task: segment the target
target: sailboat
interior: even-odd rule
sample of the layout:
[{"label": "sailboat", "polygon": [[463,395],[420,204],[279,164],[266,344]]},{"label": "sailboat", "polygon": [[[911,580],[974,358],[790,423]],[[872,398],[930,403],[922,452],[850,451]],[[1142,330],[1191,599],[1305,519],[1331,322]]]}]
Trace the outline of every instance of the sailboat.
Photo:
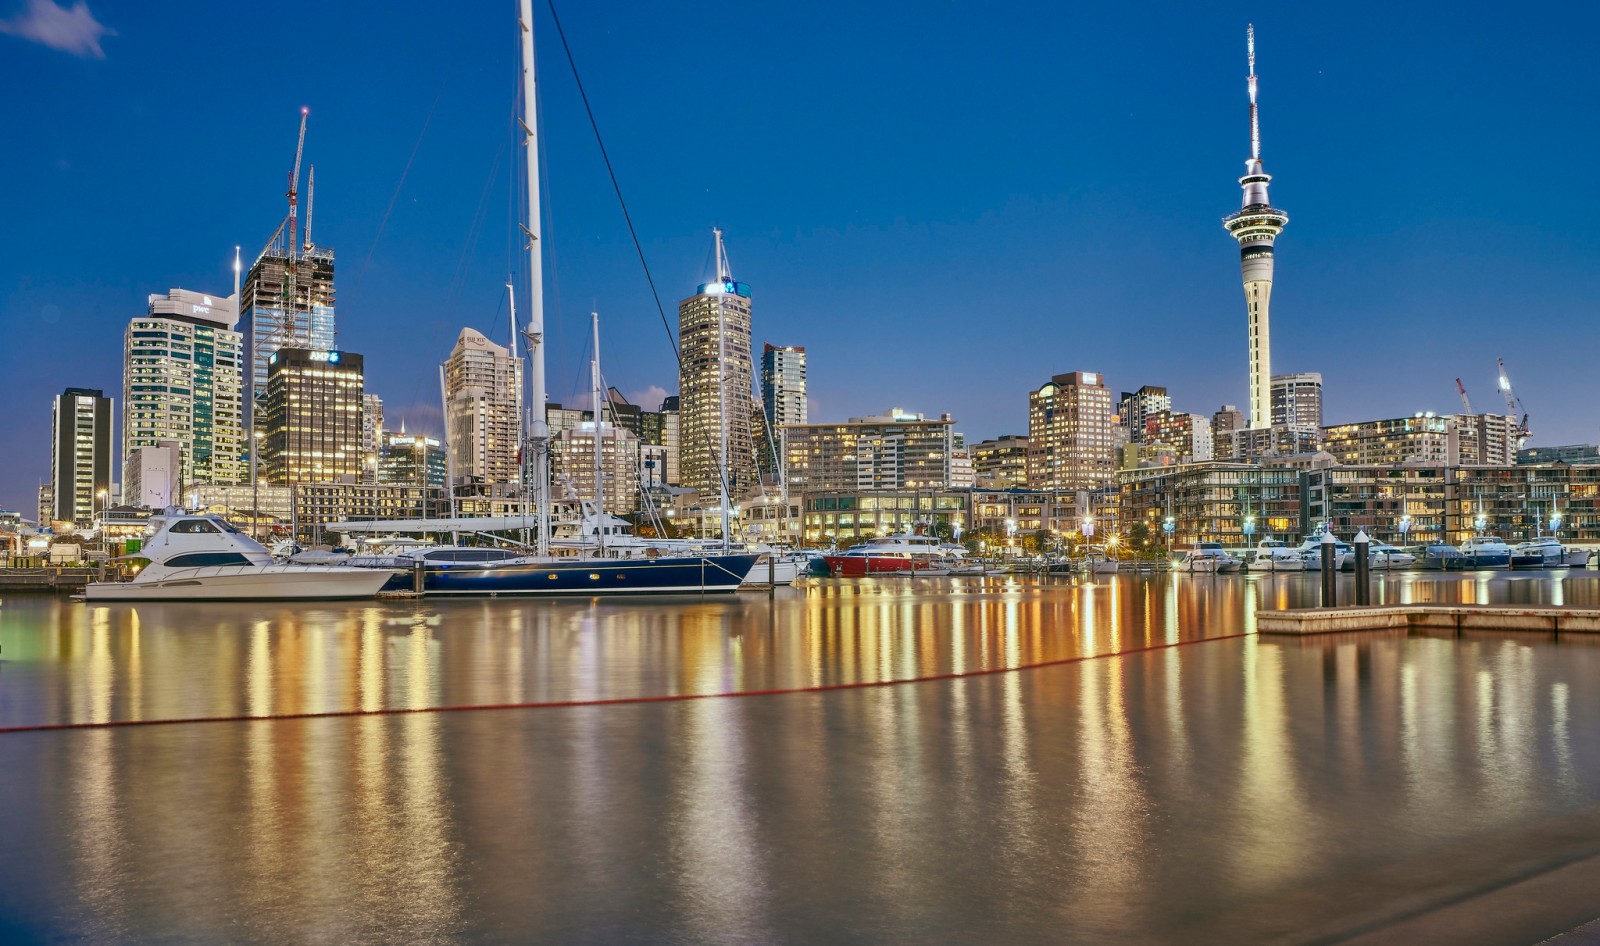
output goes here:
[{"label": "sailboat", "polygon": [[[528,322],[522,331],[528,358],[528,407],[523,434],[533,509],[533,516],[504,516],[486,520],[458,519],[418,523],[343,523],[372,532],[399,531],[500,531],[532,528],[533,554],[518,554],[506,549],[437,546],[415,549],[387,560],[401,569],[389,587],[419,589],[424,595],[455,596],[717,593],[735,592],[758,560],[758,553],[732,550],[678,552],[657,550],[637,558],[633,549],[598,547],[567,556],[551,555],[551,516],[550,435],[543,409],[546,399],[545,349],[537,104],[531,0],[519,0],[524,110],[522,125],[527,164],[527,225],[531,295]],[[601,396],[595,397],[596,510],[603,518]],[[598,322],[595,318],[595,374],[598,379]]]}]

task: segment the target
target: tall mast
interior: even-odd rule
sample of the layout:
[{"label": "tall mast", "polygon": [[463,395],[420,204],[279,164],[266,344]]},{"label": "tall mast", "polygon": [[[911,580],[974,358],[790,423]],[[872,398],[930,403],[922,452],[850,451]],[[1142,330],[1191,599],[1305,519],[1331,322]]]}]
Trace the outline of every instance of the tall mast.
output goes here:
[{"label": "tall mast", "polygon": [[[521,516],[526,520],[529,512],[528,495],[527,421],[525,414],[521,378],[515,378],[515,405],[518,422],[518,445],[517,460],[519,471],[520,487],[519,491]],[[514,280],[509,279],[505,286],[507,290],[510,328],[510,351],[514,374],[520,366],[520,358],[517,345],[518,328],[515,303]],[[525,544],[528,537],[525,520],[522,539]]]},{"label": "tall mast", "polygon": [[605,523],[602,455],[603,451],[604,407],[600,366],[600,341],[597,312],[592,311],[593,357],[591,364],[591,377],[594,413],[594,431],[592,441],[594,478],[595,482],[594,497],[599,550],[603,555],[605,547]]},{"label": "tall mast", "polygon": [[527,222],[523,229],[528,239],[530,292],[528,321],[524,334],[527,342],[529,387],[528,409],[531,415],[527,444],[532,462],[532,491],[536,509],[536,552],[542,556],[549,553],[549,431],[546,416],[546,394],[541,229],[539,194],[537,91],[536,86],[532,0],[519,0],[521,57],[523,66],[523,116],[521,123],[527,170]]}]

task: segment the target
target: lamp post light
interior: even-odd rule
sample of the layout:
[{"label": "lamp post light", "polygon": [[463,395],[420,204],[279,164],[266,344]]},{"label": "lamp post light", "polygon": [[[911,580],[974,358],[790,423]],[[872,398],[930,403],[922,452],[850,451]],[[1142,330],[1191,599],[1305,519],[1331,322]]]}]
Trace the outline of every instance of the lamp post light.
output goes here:
[{"label": "lamp post light", "polygon": [[1255,516],[1246,516],[1242,523],[1242,532],[1246,538],[1247,544],[1249,539],[1255,532]]},{"label": "lamp post light", "polygon": [[1558,509],[1550,514],[1548,523],[1552,535],[1558,534],[1562,521],[1562,516]]},{"label": "lamp post light", "polygon": [[91,518],[97,520],[97,527],[102,548],[108,547],[108,539],[106,533],[106,520],[108,512],[108,502],[109,492],[105,488],[96,492],[95,496],[99,508],[97,514],[93,504],[91,510]]},{"label": "lamp post light", "polygon": [[1401,538],[1401,544],[1406,545],[1408,534],[1411,528],[1412,522],[1412,518],[1408,513],[1399,519],[1397,525]]},{"label": "lamp post light", "polygon": [[1167,553],[1169,559],[1171,556],[1173,535],[1175,531],[1175,521],[1174,517],[1169,515],[1165,517],[1162,523],[1162,530],[1166,536]]}]

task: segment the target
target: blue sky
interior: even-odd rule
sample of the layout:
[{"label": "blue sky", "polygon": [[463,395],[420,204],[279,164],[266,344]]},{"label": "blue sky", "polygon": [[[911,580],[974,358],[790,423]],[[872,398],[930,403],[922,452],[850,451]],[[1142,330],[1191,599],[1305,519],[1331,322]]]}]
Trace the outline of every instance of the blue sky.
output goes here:
[{"label": "blue sky", "polygon": [[[1182,410],[1246,403],[1244,311],[1235,246],[1222,229],[1247,153],[1244,27],[1256,23],[1265,163],[1291,222],[1278,244],[1272,330],[1275,371],[1323,371],[1329,422],[1456,408],[1458,375],[1479,409],[1497,408],[1494,358],[1503,355],[1532,418],[1536,444],[1596,441],[1600,186],[1593,170],[1600,63],[1590,47],[1600,16],[1589,4],[1451,6],[1352,4],[566,3],[558,7],[669,315],[709,270],[710,226],[724,227],[735,274],[754,288],[756,341],[806,345],[817,419],[874,413],[890,406],[954,416],[971,439],[1026,430],[1026,392],[1060,371],[1100,370],[1116,390],[1165,383]],[[0,506],[32,510],[35,485],[48,475],[49,399],[65,385],[120,390],[121,331],[151,294],[174,286],[227,293],[233,245],[255,254],[281,218],[299,107],[311,107],[306,156],[317,168],[315,239],[336,249],[340,347],[367,355],[369,387],[416,425],[437,424],[435,368],[464,324],[503,339],[505,275],[524,268],[512,236],[514,3],[214,4],[0,0],[0,75],[9,219],[0,233],[0,387],[10,408],[0,415]],[[536,4],[549,199],[546,221],[551,396],[561,401],[583,385],[587,311],[600,309],[608,380],[626,392],[675,391],[676,369],[545,7]]]}]

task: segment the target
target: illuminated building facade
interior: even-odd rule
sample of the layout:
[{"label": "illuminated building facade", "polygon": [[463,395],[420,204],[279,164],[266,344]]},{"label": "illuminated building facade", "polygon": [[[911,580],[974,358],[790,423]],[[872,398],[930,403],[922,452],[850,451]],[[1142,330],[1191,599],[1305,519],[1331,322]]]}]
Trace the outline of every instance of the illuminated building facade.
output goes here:
[{"label": "illuminated building facade", "polygon": [[522,381],[521,362],[506,348],[495,344],[474,329],[463,328],[445,366],[445,396],[447,407],[447,438],[457,484],[473,483],[494,493],[511,494],[520,481],[519,456],[519,393]]},{"label": "illuminated building facade", "polygon": [[361,447],[363,462],[363,471],[361,481],[370,484],[377,482],[377,474],[383,439],[383,403],[379,395],[366,392],[363,396],[362,429]]},{"label": "illuminated building facade", "polygon": [[1029,442],[1025,435],[1004,435],[995,439],[978,442],[970,447],[976,487],[982,489],[1008,489],[1026,487],[1027,477]]},{"label": "illuminated building facade", "polygon": [[1173,402],[1165,387],[1144,385],[1138,391],[1122,393],[1117,406],[1117,417],[1132,443],[1143,443],[1147,418],[1153,414],[1171,411]]},{"label": "illuminated building facade", "polygon": [[791,493],[827,490],[876,490],[943,489],[952,487],[955,434],[949,413],[934,421],[896,408],[877,416],[850,418],[846,423],[791,425],[781,429],[787,484]]},{"label": "illuminated building facade", "polygon": [[679,303],[681,427],[679,453],[681,485],[698,491],[704,503],[720,495],[723,474],[727,477],[728,495],[734,500],[757,484],[751,423],[753,404],[751,321],[752,304],[749,286],[733,279],[727,262],[720,231],[716,231],[717,279],[699,286],[697,293]]},{"label": "illuminated building facade", "polygon": [[1316,427],[1322,427],[1323,382],[1321,374],[1317,372],[1274,375],[1271,380],[1271,416],[1273,425],[1290,425]]},{"label": "illuminated building facade", "polygon": [[277,241],[251,265],[241,287],[239,318],[248,365],[246,396],[264,411],[270,372],[270,355],[286,347],[330,352],[336,348],[334,273],[333,251],[325,247],[308,247],[301,253],[288,252]]},{"label": "illuminated building facade", "polygon": [[364,359],[359,353],[291,348],[275,351],[269,358],[262,464],[265,481],[279,486],[308,483],[359,482],[364,468],[362,441],[364,378]]},{"label": "illuminated building facade", "polygon": [[134,479],[132,465],[143,462],[139,450],[171,442],[179,445],[181,464],[171,472],[174,484],[233,483],[247,480],[244,402],[244,336],[235,329],[238,319],[234,297],[220,297],[174,288],[167,293],[149,295],[147,314],[131,321],[125,332],[122,448],[124,484]]},{"label": "illuminated building facade", "polygon": [[1028,487],[1035,489],[1072,489],[1093,490],[1110,485],[1116,468],[1116,458],[1112,430],[1114,417],[1111,393],[1097,372],[1073,372],[1057,375],[1029,396],[1029,435]]},{"label": "illuminated building facade", "polygon": [[[599,424],[600,463],[605,511],[614,515],[629,515],[640,509],[640,446],[637,436],[628,428],[606,421]],[[553,467],[557,496],[569,491],[586,501],[592,501],[596,494],[595,443],[597,424],[587,420],[572,429],[561,431],[552,441]]]},{"label": "illuminated building facade", "polygon": [[436,438],[402,432],[384,431],[377,471],[377,485],[411,485],[443,488],[446,484],[448,466],[443,443]]},{"label": "illuminated building facade", "polygon": [[109,507],[112,487],[113,401],[97,389],[68,388],[53,400],[53,440],[49,521],[68,522],[83,528],[90,527],[97,513]]}]

